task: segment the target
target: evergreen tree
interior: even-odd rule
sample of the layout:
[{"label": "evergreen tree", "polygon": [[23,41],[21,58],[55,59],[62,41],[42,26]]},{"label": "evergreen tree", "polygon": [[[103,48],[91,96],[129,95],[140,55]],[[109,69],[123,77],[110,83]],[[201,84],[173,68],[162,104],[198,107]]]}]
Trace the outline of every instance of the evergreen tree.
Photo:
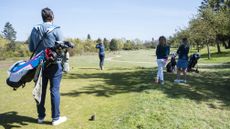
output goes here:
[{"label": "evergreen tree", "polygon": [[2,33],[3,33],[4,38],[5,38],[11,42],[11,43],[15,43],[14,42],[16,39],[16,32],[13,27],[11,23],[9,22],[7,22],[4,27],[4,29]]},{"label": "evergreen tree", "polygon": [[91,37],[89,33],[87,36],[87,40],[91,40]]}]

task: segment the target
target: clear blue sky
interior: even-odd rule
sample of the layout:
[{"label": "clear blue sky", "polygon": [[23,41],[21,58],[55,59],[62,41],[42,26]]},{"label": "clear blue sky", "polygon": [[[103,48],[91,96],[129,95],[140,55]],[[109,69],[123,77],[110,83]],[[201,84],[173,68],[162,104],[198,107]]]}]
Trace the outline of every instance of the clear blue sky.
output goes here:
[{"label": "clear blue sky", "polygon": [[5,24],[8,20],[13,26],[17,32],[17,40],[26,40],[30,34],[31,30],[33,26],[42,22],[41,15],[40,13],[42,8],[47,7],[51,8],[54,12],[55,18],[54,23],[61,26],[64,37],[69,38],[69,37],[76,38],[86,38],[87,34],[89,33],[93,39],[102,38],[120,38],[133,39],[138,38],[142,40],[150,40],[153,36],[156,40],[161,35],[169,36],[173,34],[177,28],[187,26],[189,19],[193,17],[197,13],[197,9],[201,2],[201,0],[0,0],[0,30],[2,31]]}]

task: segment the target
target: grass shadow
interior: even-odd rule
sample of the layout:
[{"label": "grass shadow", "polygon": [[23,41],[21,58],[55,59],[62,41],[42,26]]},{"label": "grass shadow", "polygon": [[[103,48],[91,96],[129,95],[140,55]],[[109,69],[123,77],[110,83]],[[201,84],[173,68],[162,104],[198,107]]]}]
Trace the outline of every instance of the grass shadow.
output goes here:
[{"label": "grass shadow", "polygon": [[[218,100],[222,102],[223,103],[222,107],[229,107],[230,105],[230,85],[227,84],[230,84],[230,75],[229,71],[221,72],[216,71],[216,72],[211,71],[213,72],[208,71],[210,72],[200,72],[199,74],[195,73],[190,73],[188,76],[188,84],[183,84],[185,85],[170,83],[169,82],[168,86],[164,87],[163,91],[171,98],[187,98],[193,100],[197,102],[207,102],[211,100]],[[166,80],[171,80],[175,79],[175,75],[169,74],[166,75]]]},{"label": "grass shadow", "polygon": [[[226,57],[230,56],[230,52],[226,51],[219,53],[217,52],[211,53],[211,57]],[[202,53],[201,58],[208,58],[208,54],[206,53],[207,54],[203,54]]]},{"label": "grass shadow", "polygon": [[213,100],[219,100],[223,102],[225,106],[230,107],[230,84],[230,71],[217,71],[215,72],[211,71],[196,73],[189,73],[188,78],[188,84],[184,85],[180,85],[173,83],[174,79],[176,78],[176,74],[165,73],[165,77],[166,83],[163,87],[153,83],[153,79],[156,75],[156,69],[144,68],[136,68],[138,69],[120,71],[118,72],[115,71],[111,73],[106,72],[100,73],[84,74],[72,73],[64,77],[68,79],[94,79],[102,78],[104,83],[100,85],[95,83],[67,93],[60,94],[64,96],[69,96],[76,97],[82,94],[88,94],[97,96],[102,97],[110,97],[117,94],[128,93],[134,92],[138,93],[149,90],[159,90],[164,92],[168,97],[177,99],[182,98],[187,98],[194,101],[199,102]]},{"label": "grass shadow", "polygon": [[226,69],[230,68],[230,63],[222,63],[224,64],[220,64],[214,65],[216,64],[212,65],[198,65],[198,68],[205,69]]},{"label": "grass shadow", "polygon": [[[17,114],[19,113],[14,111],[9,111],[11,112],[8,112],[0,114],[0,126],[1,126],[6,129],[17,128],[22,128],[24,126],[28,125],[28,123],[37,123],[37,120],[33,118],[27,116],[23,116]],[[51,123],[45,122],[45,124],[49,124]]]},{"label": "grass shadow", "polygon": [[[153,89],[152,83],[153,81],[151,74],[151,71],[148,69],[141,69],[137,68],[137,70],[131,70],[128,68],[120,69],[122,70],[120,71],[125,70],[127,71],[122,72],[104,73],[106,72],[100,73],[85,74],[71,73],[63,77],[63,78],[70,79],[94,79],[103,78],[104,84],[100,85],[97,84],[84,87],[78,90],[73,91],[69,93],[62,93],[61,95],[75,96],[79,96],[81,94],[93,94],[97,96],[100,96],[109,97],[116,94],[134,92],[141,92],[147,89]],[[114,68],[113,68],[109,70],[114,70]]]}]

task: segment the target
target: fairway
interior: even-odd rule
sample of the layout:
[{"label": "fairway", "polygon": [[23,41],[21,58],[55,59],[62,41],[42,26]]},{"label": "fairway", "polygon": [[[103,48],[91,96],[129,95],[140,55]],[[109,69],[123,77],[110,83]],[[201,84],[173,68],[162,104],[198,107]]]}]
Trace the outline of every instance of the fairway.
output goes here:
[{"label": "fairway", "polygon": [[[107,53],[105,59],[105,71],[100,71],[98,65],[98,55],[94,54],[70,57],[70,63],[71,69],[70,73],[64,75],[61,84],[61,116],[67,116],[69,120],[55,128],[66,129],[153,129],[157,128],[168,129],[223,128],[223,129],[230,128],[230,78],[229,51],[225,52],[228,57],[225,56],[223,60],[219,60],[214,62],[218,67],[202,65],[199,74],[195,73],[188,73],[188,84],[174,84],[173,81],[177,75],[170,73],[165,73],[165,84],[163,86],[153,83],[156,72],[155,50],[151,50],[121,51]],[[50,94],[46,95],[46,109],[47,115],[44,124],[37,124],[36,104],[32,96],[33,82],[27,84],[25,88],[19,88],[16,92],[6,85],[5,80],[7,76],[6,72],[9,67],[14,61],[10,60],[0,61],[0,118],[0,128],[4,128],[9,129],[13,128],[34,129],[50,129],[54,128],[51,123],[51,115]],[[200,62],[204,64],[213,64],[202,58]],[[89,121],[89,118],[93,115],[97,116],[95,121]],[[221,65],[223,63],[229,65]]]}]

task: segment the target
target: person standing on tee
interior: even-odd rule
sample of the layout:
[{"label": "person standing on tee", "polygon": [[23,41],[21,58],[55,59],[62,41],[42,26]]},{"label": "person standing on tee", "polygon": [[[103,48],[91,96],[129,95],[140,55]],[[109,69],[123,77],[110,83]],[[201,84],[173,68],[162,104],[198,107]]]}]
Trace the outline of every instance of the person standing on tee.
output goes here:
[{"label": "person standing on tee", "polygon": [[96,46],[97,49],[99,49],[99,60],[100,58],[99,66],[102,71],[104,68],[104,64],[105,52],[105,48],[101,40],[99,38],[98,43]]}]

